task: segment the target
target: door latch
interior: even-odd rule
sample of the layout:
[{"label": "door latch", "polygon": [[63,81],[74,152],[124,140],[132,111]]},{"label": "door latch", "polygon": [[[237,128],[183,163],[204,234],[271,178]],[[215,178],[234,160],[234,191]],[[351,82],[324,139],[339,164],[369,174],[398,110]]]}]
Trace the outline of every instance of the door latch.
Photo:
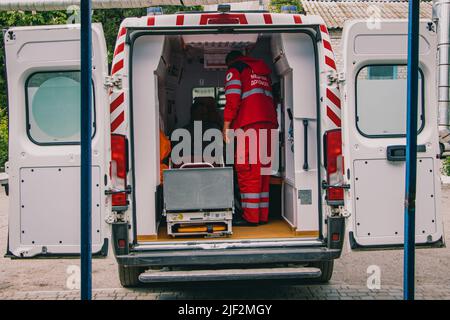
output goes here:
[{"label": "door latch", "polygon": [[350,184],[340,184],[332,185],[328,184],[324,179],[322,182],[322,189],[336,188],[339,189],[346,189],[346,190],[350,189]]},{"label": "door latch", "polygon": [[110,195],[119,194],[123,193],[130,194],[132,193],[132,189],[130,185],[128,185],[124,190],[111,188],[112,189],[105,190],[105,195]]},{"label": "door latch", "polygon": [[334,71],[330,71],[326,73],[328,86],[332,86],[334,84],[340,85],[339,84],[344,82],[345,80],[345,75],[342,71],[338,73]]}]

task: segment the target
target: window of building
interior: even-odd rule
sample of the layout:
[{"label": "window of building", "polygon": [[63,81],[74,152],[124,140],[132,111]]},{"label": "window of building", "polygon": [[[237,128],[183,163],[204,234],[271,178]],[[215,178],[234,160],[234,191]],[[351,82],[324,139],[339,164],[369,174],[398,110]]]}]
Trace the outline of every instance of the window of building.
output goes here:
[{"label": "window of building", "polygon": [[372,80],[379,79],[396,79],[397,77],[397,67],[399,66],[393,65],[388,65],[384,66],[369,66],[367,67],[368,79],[374,79]]}]

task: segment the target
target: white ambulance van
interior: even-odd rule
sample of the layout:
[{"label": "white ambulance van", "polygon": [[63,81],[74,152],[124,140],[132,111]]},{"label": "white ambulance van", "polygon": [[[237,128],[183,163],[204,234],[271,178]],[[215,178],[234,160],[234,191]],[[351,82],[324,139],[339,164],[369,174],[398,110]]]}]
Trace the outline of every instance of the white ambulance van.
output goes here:
[{"label": "white ambulance van", "polygon": [[[338,73],[328,30],[321,17],[296,14],[278,14],[262,11],[181,13],[125,19],[120,26],[111,67],[108,72],[107,51],[101,24],[93,25],[93,70],[92,248],[94,255],[107,256],[110,243],[118,263],[122,286],[135,286],[143,282],[256,279],[311,278],[324,282],[332,277],[334,259],[340,258],[345,236],[352,249],[383,249],[403,246],[405,153],[407,33],[407,21],[385,21],[375,29],[364,21],[347,22],[343,34],[344,72]],[[196,96],[215,97],[219,109],[223,108],[223,91],[225,75],[224,57],[230,50],[241,50],[255,57],[264,59],[271,69],[280,122],[280,165],[272,180],[280,187],[271,196],[271,203],[278,196],[279,207],[271,208],[270,224],[256,227],[233,227],[233,233],[225,237],[169,237],[166,231],[162,200],[163,186],[160,180],[159,129],[168,134],[188,123],[191,103]],[[80,149],[79,145],[80,81],[80,29],[73,25],[12,27],[5,31],[5,42],[9,105],[9,231],[7,256],[16,259],[76,256],[80,251]],[[436,31],[432,21],[422,21],[420,27],[420,70],[416,236],[417,246],[442,246],[444,241],[440,201],[439,153],[436,87]]]}]

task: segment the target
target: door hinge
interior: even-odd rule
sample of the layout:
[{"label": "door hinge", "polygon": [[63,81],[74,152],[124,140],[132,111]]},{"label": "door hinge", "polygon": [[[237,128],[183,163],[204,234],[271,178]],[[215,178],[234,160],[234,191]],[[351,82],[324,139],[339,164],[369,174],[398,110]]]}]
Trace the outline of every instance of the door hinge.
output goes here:
[{"label": "door hinge", "polygon": [[119,222],[126,222],[126,218],[125,211],[114,211],[105,217],[105,221],[107,224],[111,224]]},{"label": "door hinge", "polygon": [[3,32],[6,44],[15,42],[16,38],[16,34],[11,30],[7,30]]},{"label": "door hinge", "polygon": [[334,71],[329,71],[327,74],[328,86],[330,86],[334,84],[339,84],[344,82],[345,80],[345,76],[344,72],[341,72],[337,73]]},{"label": "door hinge", "polygon": [[122,89],[122,78],[115,75],[113,76],[107,76],[106,75],[104,84],[105,88],[114,88]]},{"label": "door hinge", "polygon": [[343,189],[347,190],[350,189],[350,185],[348,184],[333,184],[329,185],[327,181],[323,180],[322,183],[322,189],[324,189],[325,190],[330,188]]},{"label": "door hinge", "polygon": [[351,213],[345,208],[343,208],[341,213],[344,218],[349,218],[351,215]]}]

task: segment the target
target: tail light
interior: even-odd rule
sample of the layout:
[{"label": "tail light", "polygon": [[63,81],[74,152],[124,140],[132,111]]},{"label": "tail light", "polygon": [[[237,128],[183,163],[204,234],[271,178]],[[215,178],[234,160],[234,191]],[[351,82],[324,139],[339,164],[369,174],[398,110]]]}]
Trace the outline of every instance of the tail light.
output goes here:
[{"label": "tail light", "polygon": [[327,172],[327,183],[329,187],[327,189],[327,200],[329,204],[339,205],[343,204],[344,194],[343,188],[335,188],[331,186],[336,185],[343,185],[343,168],[342,145],[341,129],[337,129],[335,130],[326,131],[324,145],[325,149],[325,165]]},{"label": "tail light", "polygon": [[210,14],[206,13],[201,15],[200,21],[200,25],[206,25],[229,24],[248,24],[247,18],[246,18],[245,14],[241,13],[212,13]]},{"label": "tail light", "polygon": [[118,242],[118,248],[122,249],[126,247],[127,243],[125,239],[119,239]]},{"label": "tail light", "polygon": [[[111,153],[112,151],[111,160],[112,158],[111,164],[110,173],[114,190],[115,189],[122,190],[126,190],[127,184],[128,160],[128,145],[126,137],[124,135],[112,134],[111,137]],[[112,195],[112,206],[125,206],[128,204],[127,200],[127,196],[126,192],[120,192]]]}]

